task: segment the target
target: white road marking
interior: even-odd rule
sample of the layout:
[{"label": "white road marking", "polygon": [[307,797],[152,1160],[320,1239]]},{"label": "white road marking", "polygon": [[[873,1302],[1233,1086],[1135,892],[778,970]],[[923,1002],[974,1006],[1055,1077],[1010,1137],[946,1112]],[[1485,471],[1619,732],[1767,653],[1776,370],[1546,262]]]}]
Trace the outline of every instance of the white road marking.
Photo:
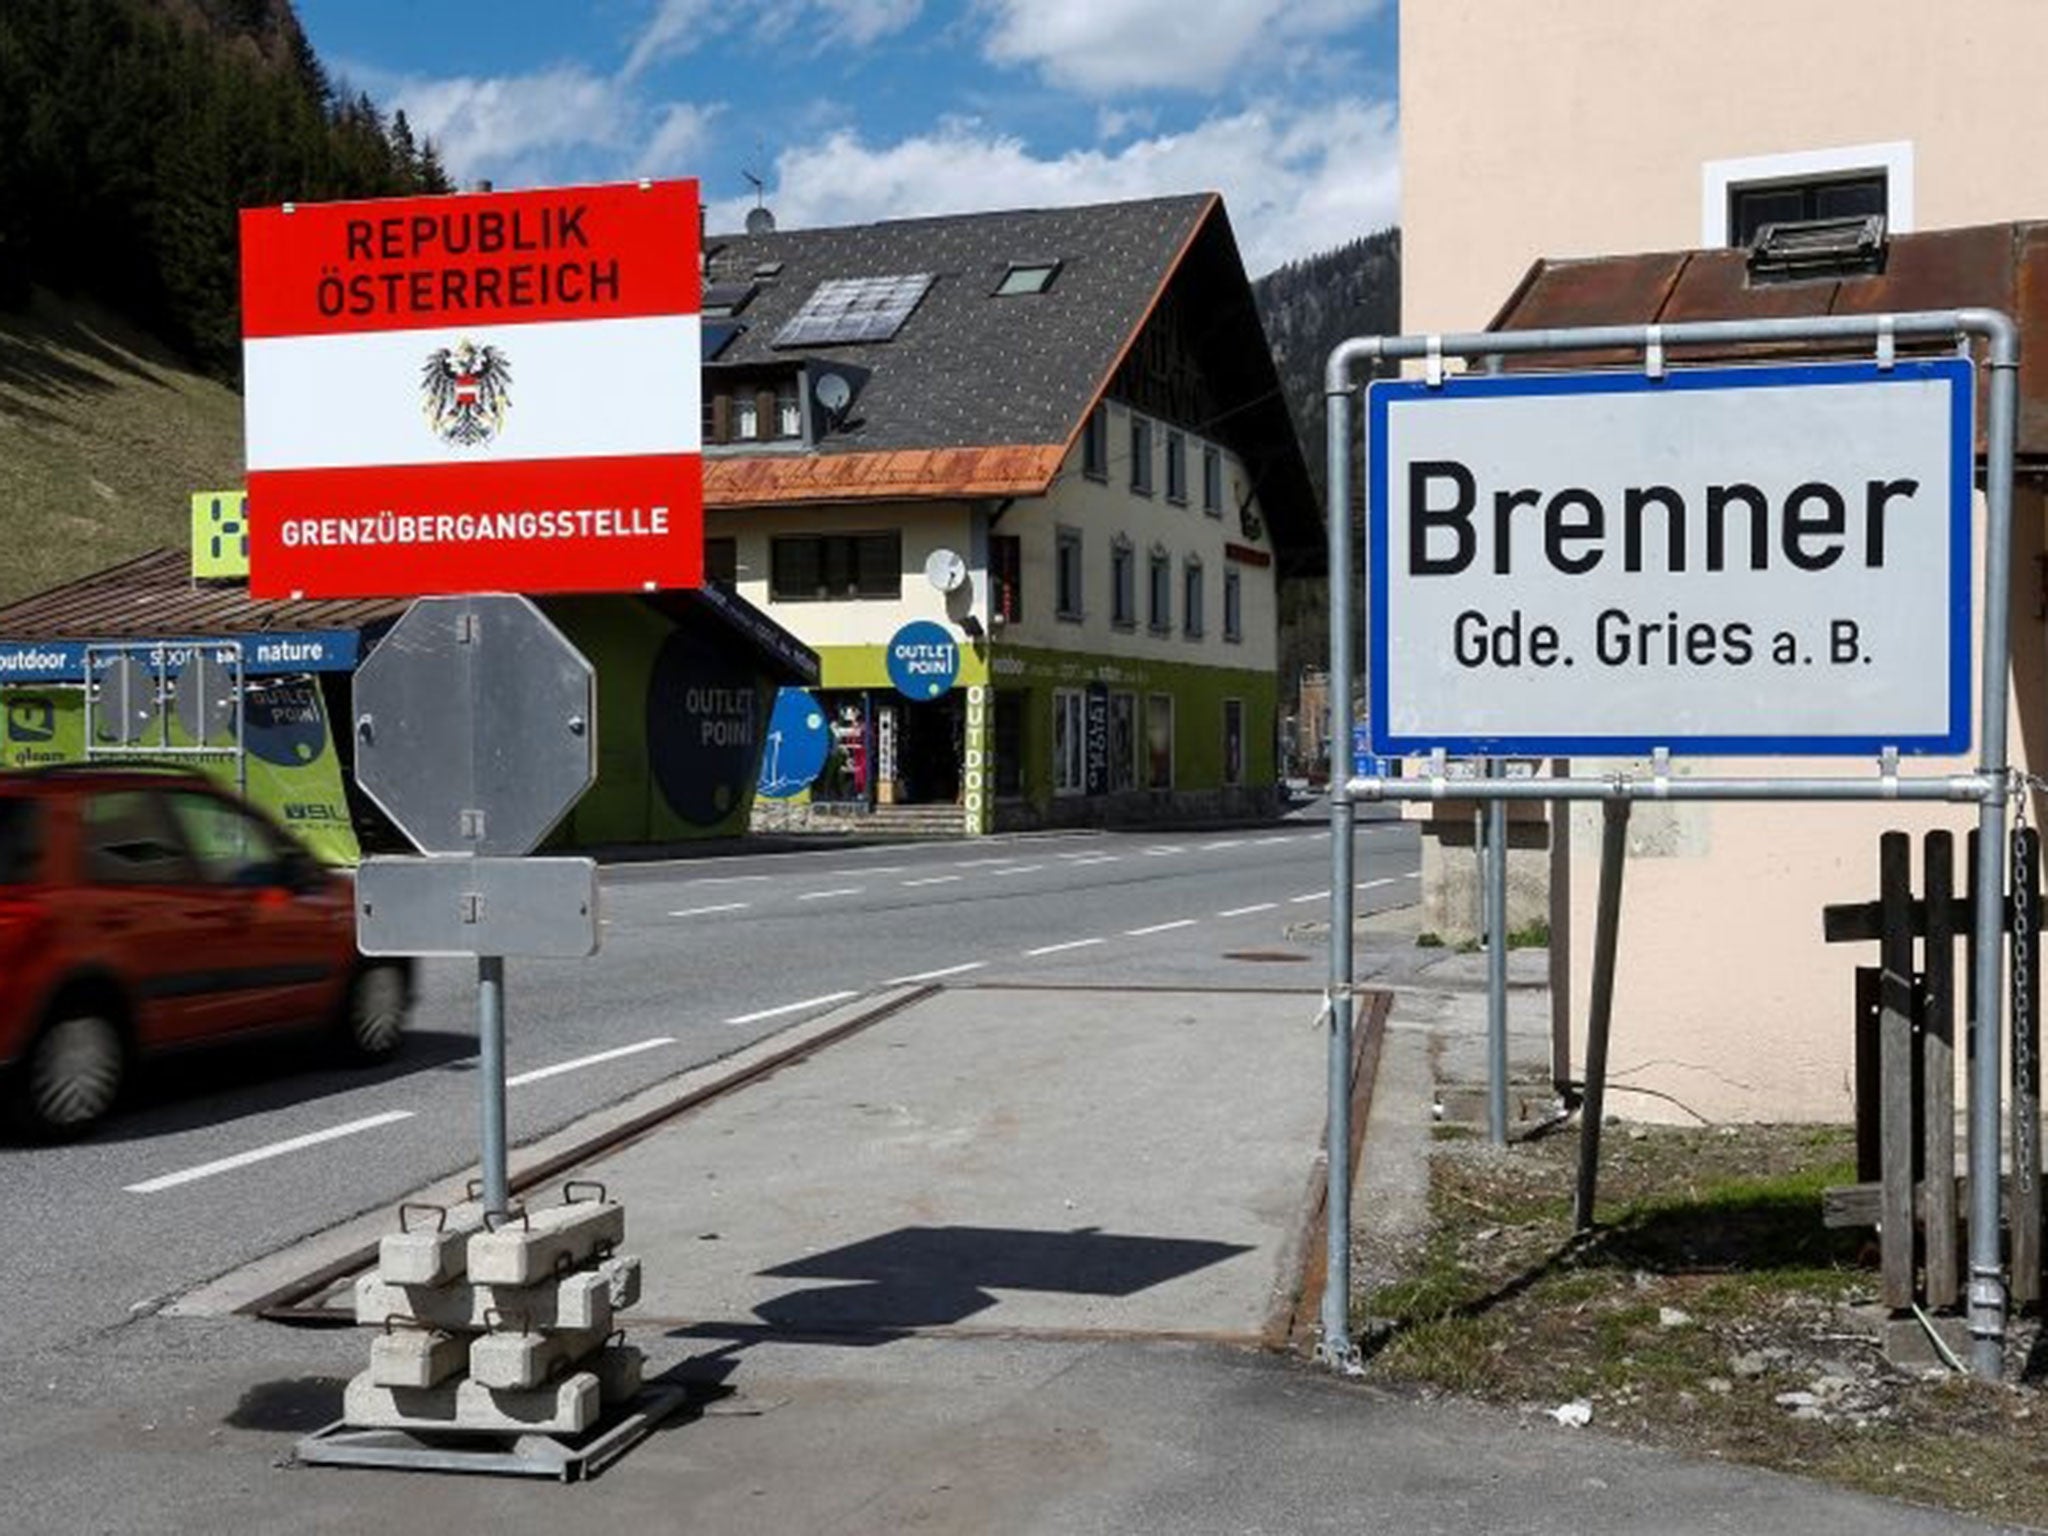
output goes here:
[{"label": "white road marking", "polygon": [[1015,856],[1008,857],[989,858],[959,861],[954,861],[954,867],[960,869],[968,869],[1016,863]]},{"label": "white road marking", "polygon": [[699,885],[762,882],[770,880],[772,876],[764,874],[751,874],[720,877],[704,877],[686,882],[689,885]]},{"label": "white road marking", "polygon": [[1403,874],[1402,878],[1419,880],[1421,877],[1419,871],[1410,871]]},{"label": "white road marking", "polygon": [[1361,890],[1370,890],[1386,886],[1395,883],[1394,877],[1385,877],[1360,883],[1355,888]]},{"label": "white road marking", "polygon": [[964,878],[959,875],[943,875],[903,881],[901,885],[905,888],[911,888],[946,883],[956,882]]},{"label": "white road marking", "polygon": [[1185,851],[1183,848],[1175,846],[1154,846],[1146,848],[1144,852],[1149,856],[1169,856]]},{"label": "white road marking", "polygon": [[1026,957],[1037,957],[1087,947],[1101,945],[1106,941],[1099,937],[1092,937],[1043,946],[1025,951]]},{"label": "white road marking", "polygon": [[829,872],[825,872],[824,878],[850,878],[901,873],[909,866],[884,866],[870,869],[855,869]]},{"label": "white road marking", "polygon": [[683,918],[734,911],[747,910],[750,904],[745,902],[734,902],[673,911],[668,914],[671,918]]},{"label": "white road marking", "polygon": [[1072,867],[1084,867],[1090,865],[1121,861],[1121,856],[1110,854],[1093,854],[1074,858]]},{"label": "white road marking", "polygon": [[1216,914],[1220,918],[1232,918],[1276,909],[1278,904],[1274,902],[1265,902],[1223,911]]},{"label": "white road marking", "polygon": [[1300,904],[1328,900],[1331,893],[1326,890],[1318,892],[1301,895],[1289,899],[1291,904]]},{"label": "white road marking", "polygon": [[743,1025],[806,1009],[823,1006],[851,999],[857,995],[855,991],[845,990],[730,1018],[724,1021],[727,1025]]},{"label": "white road marking", "polygon": [[810,901],[828,899],[861,894],[864,888],[840,888],[801,894],[797,899],[801,901]]},{"label": "white road marking", "polygon": [[884,985],[892,986],[931,981],[983,968],[987,962],[969,962],[949,967],[890,979]]},{"label": "white road marking", "polygon": [[992,872],[994,877],[999,877],[1040,871],[1045,867],[1041,864],[1015,866],[997,869]]},{"label": "white road marking", "polygon": [[126,1191],[136,1193],[154,1193],[237,1169],[358,1133],[413,1118],[413,1111],[390,1111],[317,1132],[310,1133],[128,1186]]},{"label": "white road marking", "polygon": [[1195,919],[1180,919],[1125,931],[1126,936],[1144,936],[1195,925]]},{"label": "white road marking", "polygon": [[1215,851],[1239,847],[1244,845],[1245,839],[1233,839],[1213,842],[1203,845],[1204,851]]},{"label": "white road marking", "polygon": [[1255,841],[1257,846],[1270,846],[1288,843],[1294,839],[1289,835],[1280,835],[1261,838]]},{"label": "white road marking", "polygon": [[629,1056],[675,1043],[674,1037],[657,1037],[644,1041],[544,1067],[510,1077],[506,1081],[507,1088],[516,1087],[594,1065]]}]

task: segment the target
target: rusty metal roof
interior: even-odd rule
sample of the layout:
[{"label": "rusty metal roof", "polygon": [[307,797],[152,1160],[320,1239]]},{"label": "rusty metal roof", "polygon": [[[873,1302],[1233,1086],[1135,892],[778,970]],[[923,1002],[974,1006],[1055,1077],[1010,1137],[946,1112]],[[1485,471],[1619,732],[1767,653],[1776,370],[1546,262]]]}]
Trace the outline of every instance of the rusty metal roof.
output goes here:
[{"label": "rusty metal roof", "polygon": [[0,608],[0,637],[12,639],[160,639],[361,628],[398,617],[408,604],[405,599],[264,601],[251,598],[242,582],[194,582],[188,552],[163,547]]},{"label": "rusty metal roof", "polygon": [[[1713,249],[1536,262],[1488,328],[1496,330],[1887,313],[1983,306],[2012,316],[2022,335],[2018,451],[2022,463],[2048,464],[2048,222],[2025,221],[1892,236],[1882,272],[1760,283],[1750,281],[1743,250]],[[1861,354],[1868,346],[1811,343],[1671,349],[1673,362],[1750,361],[1796,355],[1824,357]],[[1544,359],[1511,358],[1512,367],[1624,366],[1635,361],[1634,353],[1581,354]],[[1986,379],[1980,371],[1978,425],[1981,450]],[[1947,350],[1941,343],[1901,344],[1900,352]]]},{"label": "rusty metal roof", "polygon": [[749,507],[809,502],[942,497],[995,497],[1043,494],[1060,468],[1064,453],[1060,446],[1022,445],[1014,446],[816,455],[705,457],[704,491],[707,508]]}]

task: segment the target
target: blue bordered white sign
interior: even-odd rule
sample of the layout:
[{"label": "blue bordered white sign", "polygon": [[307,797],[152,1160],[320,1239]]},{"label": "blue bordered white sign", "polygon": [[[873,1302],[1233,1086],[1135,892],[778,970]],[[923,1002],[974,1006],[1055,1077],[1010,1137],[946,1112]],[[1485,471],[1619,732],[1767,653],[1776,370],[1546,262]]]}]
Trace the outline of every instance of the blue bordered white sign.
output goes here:
[{"label": "blue bordered white sign", "polygon": [[1436,387],[1409,379],[1371,385],[1367,419],[1372,748],[1383,754],[1633,755],[1654,752],[1767,756],[1966,752],[1971,740],[1972,368],[1965,358],[1925,360],[1588,374],[1454,376]]},{"label": "blue bordered white sign", "polygon": [[[124,651],[151,667],[161,663],[174,670],[193,650],[234,641],[241,643],[244,674],[251,676],[352,670],[361,656],[360,635],[353,629],[248,634],[228,637],[167,640],[156,648]],[[0,684],[25,683],[84,682],[88,641],[16,641],[0,640]],[[101,652],[102,665],[114,652]],[[106,642],[128,647],[131,641]]]}]

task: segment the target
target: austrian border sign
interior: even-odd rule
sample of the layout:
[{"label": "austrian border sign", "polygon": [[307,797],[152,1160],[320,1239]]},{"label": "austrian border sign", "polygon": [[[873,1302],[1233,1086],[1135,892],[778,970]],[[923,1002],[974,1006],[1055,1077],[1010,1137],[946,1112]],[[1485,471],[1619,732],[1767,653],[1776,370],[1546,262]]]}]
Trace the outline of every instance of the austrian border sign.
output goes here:
[{"label": "austrian border sign", "polygon": [[1601,374],[1497,375],[1373,383],[1368,394],[1372,746],[1380,753],[1619,755],[1668,750],[1734,755],[1957,753],[1970,746],[1972,373],[1967,359]]},{"label": "austrian border sign", "polygon": [[679,181],[244,210],[241,225],[251,593],[261,598],[377,596],[478,591],[634,591],[698,586],[703,578],[697,183]]}]

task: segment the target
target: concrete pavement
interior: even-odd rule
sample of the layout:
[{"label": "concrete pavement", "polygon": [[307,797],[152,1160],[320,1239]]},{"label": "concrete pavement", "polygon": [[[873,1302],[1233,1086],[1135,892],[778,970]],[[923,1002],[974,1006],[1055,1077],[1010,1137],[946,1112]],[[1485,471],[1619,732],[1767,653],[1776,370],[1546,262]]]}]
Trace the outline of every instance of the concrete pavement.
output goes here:
[{"label": "concrete pavement", "polygon": [[[330,1419],[369,1345],[362,1330],[288,1328],[220,1313],[360,1235],[332,1234],[92,1341],[0,1368],[0,1463],[12,1531],[339,1531],[372,1527],[556,1531],[565,1523],[714,1532],[1622,1532],[1961,1532],[1987,1527],[1726,1465],[1688,1461],[1527,1417],[1392,1394],[1336,1378],[1264,1348],[1290,1318],[1313,1201],[1323,1113],[1320,994],[1294,966],[1281,986],[1118,991],[1048,987],[916,989],[864,1027],[856,1007],[806,1028],[819,1046],[780,1063],[756,1053],[750,1081],[558,1173],[602,1181],[627,1208],[626,1250],[644,1259],[646,1299],[623,1319],[655,1375],[690,1384],[690,1408],[595,1481],[580,1486],[289,1467],[296,1437]],[[1394,992],[1360,1181],[1363,1250],[1396,1239],[1427,1139],[1437,1059],[1459,1056],[1484,1012],[1468,958],[1421,952],[1397,934],[1360,957]],[[1518,1010],[1517,1057],[1540,1045],[1532,1008]]]}]

